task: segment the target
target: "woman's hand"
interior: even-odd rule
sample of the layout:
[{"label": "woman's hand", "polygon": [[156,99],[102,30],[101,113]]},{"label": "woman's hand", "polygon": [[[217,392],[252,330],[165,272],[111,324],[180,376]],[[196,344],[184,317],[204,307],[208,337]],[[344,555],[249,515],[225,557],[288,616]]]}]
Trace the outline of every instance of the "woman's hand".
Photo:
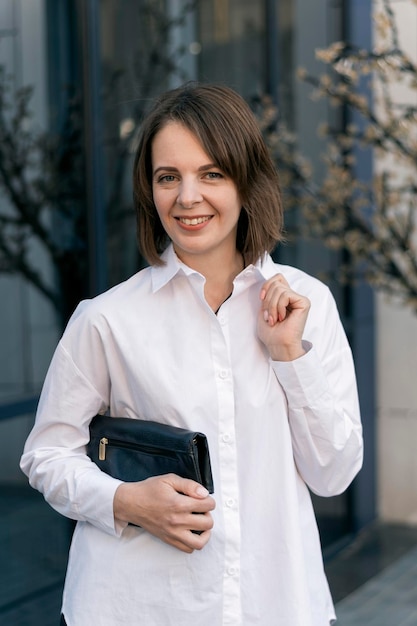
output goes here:
[{"label": "woman's hand", "polygon": [[195,481],[182,478],[174,474],[152,477],[143,481],[131,483],[122,483],[116,491],[114,499],[114,516],[121,521],[132,523],[142,527],[163,541],[187,553],[202,549],[209,540],[213,523],[210,511],[214,510],[215,502],[204,487]]},{"label": "woman's hand", "polygon": [[288,361],[293,360],[303,355],[305,351],[302,345],[302,338],[310,306],[309,299],[293,291],[282,274],[278,274],[264,283],[260,293],[260,298],[262,302],[258,320],[258,336],[267,348],[272,359],[278,361]]}]

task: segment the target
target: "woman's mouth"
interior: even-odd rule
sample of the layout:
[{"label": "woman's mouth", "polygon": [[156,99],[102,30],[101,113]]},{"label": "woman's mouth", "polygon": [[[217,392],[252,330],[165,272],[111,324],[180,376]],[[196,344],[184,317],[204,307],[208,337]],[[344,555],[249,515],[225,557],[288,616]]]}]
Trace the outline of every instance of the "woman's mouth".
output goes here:
[{"label": "woman's mouth", "polygon": [[177,219],[183,224],[189,226],[194,226],[202,224],[208,221],[213,217],[211,216],[205,216],[203,217],[197,217],[193,218],[179,217],[175,218]]}]

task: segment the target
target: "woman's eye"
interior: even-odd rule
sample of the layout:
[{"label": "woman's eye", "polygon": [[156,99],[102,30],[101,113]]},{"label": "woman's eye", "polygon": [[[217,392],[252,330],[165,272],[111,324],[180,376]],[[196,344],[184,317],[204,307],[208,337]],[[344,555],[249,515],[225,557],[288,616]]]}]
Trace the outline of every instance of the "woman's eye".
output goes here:
[{"label": "woman's eye", "polygon": [[163,182],[170,183],[168,182],[173,182],[175,179],[174,175],[163,175],[158,178],[158,182],[165,183]]},{"label": "woman's eye", "polygon": [[223,175],[219,172],[209,172],[208,171],[207,176],[210,179],[214,179],[223,178]]}]

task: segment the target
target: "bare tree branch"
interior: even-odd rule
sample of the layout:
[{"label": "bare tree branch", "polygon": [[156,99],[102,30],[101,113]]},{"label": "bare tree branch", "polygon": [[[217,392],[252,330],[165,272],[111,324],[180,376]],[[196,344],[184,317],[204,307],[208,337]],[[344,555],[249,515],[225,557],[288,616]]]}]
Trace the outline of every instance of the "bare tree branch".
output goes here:
[{"label": "bare tree branch", "polygon": [[[282,176],[288,211],[297,210],[296,231],[290,232],[289,237],[318,238],[331,248],[347,250],[347,262],[341,269],[339,278],[363,277],[377,288],[389,294],[399,296],[417,313],[417,110],[412,99],[399,100],[395,84],[404,84],[417,94],[417,67],[402,48],[391,0],[383,0],[375,17],[380,34],[377,47],[371,50],[360,49],[347,42],[335,42],[325,49],[317,51],[317,58],[325,64],[327,72],[320,76],[314,76],[301,69],[298,77],[313,88],[312,99],[322,98],[347,112],[347,118],[359,121],[339,127],[321,126],[320,133],[326,138],[325,173],[323,180],[318,183],[314,178],[312,167],[298,151],[296,138],[290,133],[269,100],[264,100],[258,108],[258,114],[266,139]],[[362,150],[370,150],[374,156],[374,175],[372,181],[360,179],[361,172],[356,168],[355,157]]]}]

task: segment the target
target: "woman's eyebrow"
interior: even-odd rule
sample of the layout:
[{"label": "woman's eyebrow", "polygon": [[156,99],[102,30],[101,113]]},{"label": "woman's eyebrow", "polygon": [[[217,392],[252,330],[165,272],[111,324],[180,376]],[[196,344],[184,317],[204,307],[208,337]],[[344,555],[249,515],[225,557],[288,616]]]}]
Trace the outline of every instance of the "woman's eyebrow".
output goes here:
[{"label": "woman's eyebrow", "polygon": [[154,175],[158,173],[160,171],[169,171],[176,172],[177,170],[177,168],[170,166],[160,166],[154,170],[153,173]]},{"label": "woman's eyebrow", "polygon": [[[178,168],[171,166],[163,166],[163,165],[158,167],[153,171],[153,175],[155,175],[160,171],[173,172],[177,172]],[[209,163],[199,167],[197,171],[205,171],[214,168],[219,169],[219,166],[214,163]]]},{"label": "woman's eyebrow", "polygon": [[219,169],[218,165],[217,165],[214,163],[208,163],[208,164],[200,166],[198,169],[198,171],[202,171],[210,169],[215,168]]}]

